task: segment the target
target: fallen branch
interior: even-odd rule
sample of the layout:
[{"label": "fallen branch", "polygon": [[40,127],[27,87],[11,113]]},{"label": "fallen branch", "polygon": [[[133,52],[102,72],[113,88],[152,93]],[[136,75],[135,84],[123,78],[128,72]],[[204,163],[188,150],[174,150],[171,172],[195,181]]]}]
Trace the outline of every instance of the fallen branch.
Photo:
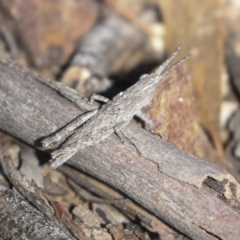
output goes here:
[{"label": "fallen branch", "polygon": [[[114,134],[107,139],[96,145],[79,151],[68,163],[104,181],[125,193],[131,198],[181,232],[193,239],[237,239],[240,235],[240,216],[231,206],[239,207],[239,185],[231,175],[213,165],[196,158],[170,144],[165,142],[158,137],[130,123],[123,131],[124,135],[139,149],[138,153],[135,147],[127,142],[122,144]],[[62,127],[82,113],[76,106],[45,85],[37,81],[38,75],[16,65],[1,56],[0,63],[0,115],[1,129],[36,147],[40,140]],[[219,195],[222,200],[215,195]]]}]

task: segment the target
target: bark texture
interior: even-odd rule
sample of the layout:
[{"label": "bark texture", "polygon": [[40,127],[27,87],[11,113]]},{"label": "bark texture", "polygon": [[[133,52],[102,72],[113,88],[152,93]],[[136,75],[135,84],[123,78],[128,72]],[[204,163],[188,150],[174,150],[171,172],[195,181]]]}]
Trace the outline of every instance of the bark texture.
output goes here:
[{"label": "bark texture", "polygon": [[38,211],[26,201],[23,197],[7,188],[0,186],[0,235],[5,239],[9,239],[16,240],[20,239],[33,240],[43,239],[50,240],[56,239],[61,240],[69,240],[74,238],[70,238],[58,228],[54,225],[52,221],[39,211]]},{"label": "bark texture", "polygon": [[[240,216],[236,211],[239,207],[239,185],[231,175],[213,165],[196,158],[170,144],[165,142],[158,137],[133,124],[129,124],[122,132],[133,144],[126,142],[122,144],[114,134],[107,139],[96,145],[79,151],[68,163],[106,182],[124,193],[160,218],[192,239],[238,239],[240,235]],[[40,76],[14,64],[1,56],[0,61],[0,115],[1,129],[32,145],[37,147],[40,140],[54,132],[82,113],[80,109],[57,93],[36,80]]]}]

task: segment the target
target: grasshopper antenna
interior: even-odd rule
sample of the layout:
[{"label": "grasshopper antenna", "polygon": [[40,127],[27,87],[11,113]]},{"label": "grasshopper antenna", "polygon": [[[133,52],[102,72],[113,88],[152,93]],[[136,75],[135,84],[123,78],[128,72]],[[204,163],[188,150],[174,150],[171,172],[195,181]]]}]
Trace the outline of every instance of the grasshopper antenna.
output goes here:
[{"label": "grasshopper antenna", "polygon": [[192,54],[190,54],[188,55],[179,61],[177,62],[166,70],[165,72],[161,74],[161,77],[165,76],[166,74],[179,65],[186,60],[192,56]]}]

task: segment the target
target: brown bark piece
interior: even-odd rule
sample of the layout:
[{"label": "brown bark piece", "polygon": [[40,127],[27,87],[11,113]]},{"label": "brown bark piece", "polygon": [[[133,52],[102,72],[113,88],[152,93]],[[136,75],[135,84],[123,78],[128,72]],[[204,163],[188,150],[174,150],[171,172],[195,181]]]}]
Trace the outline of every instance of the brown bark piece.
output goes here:
[{"label": "brown bark piece", "polygon": [[154,97],[150,105],[144,111],[155,121],[155,129],[162,137],[166,141],[174,144],[180,148],[202,159],[206,159],[210,161],[219,160],[219,158],[206,137],[199,123],[199,121],[195,107],[193,98],[190,80],[187,76],[182,65],[174,69],[161,81],[159,83],[156,89]]},{"label": "brown bark piece", "polygon": [[211,162],[228,171],[236,177],[239,177],[237,172],[224,162],[221,161],[221,160],[207,138],[200,124],[193,98],[190,80],[187,76],[182,66],[179,66],[174,69],[161,81],[159,83],[156,89],[155,94],[151,103],[145,110],[146,114],[155,121],[155,131],[159,133],[164,140],[171,143],[201,159]]},{"label": "brown bark piece", "polygon": [[192,86],[194,95],[196,100],[197,108],[201,121],[203,125],[209,133],[212,138],[220,157],[224,157],[223,151],[219,135],[219,118],[221,98],[220,83],[221,71],[223,64],[223,32],[221,18],[220,20],[221,5],[220,1],[216,0],[210,1],[207,0],[203,1],[202,0],[192,1],[185,0],[175,1],[177,0],[163,1],[158,0],[163,13],[163,17],[166,24],[166,39],[167,47],[170,52],[181,42],[184,46],[182,53],[184,55],[192,53],[193,55],[188,63],[192,78]]},{"label": "brown bark piece", "polygon": [[[220,182],[225,179],[224,191],[222,195],[229,200],[234,199],[239,200],[239,185],[233,177],[224,171],[208,163],[194,157],[133,124],[129,124],[122,132],[136,147],[139,151],[130,143],[126,142],[122,144],[116,136],[112,135],[107,139],[96,145],[79,151],[68,163],[108,183],[115,188],[119,189],[131,198],[181,232],[193,239],[215,239],[236,239],[240,236],[240,215],[223,201],[218,198],[203,186],[203,181],[210,177]],[[2,110],[0,115],[1,129],[33,145],[41,138],[55,131],[76,117],[81,112],[75,106],[54,91],[36,80],[37,76],[26,69],[18,68],[5,59],[1,57],[0,66],[0,109]]]}]

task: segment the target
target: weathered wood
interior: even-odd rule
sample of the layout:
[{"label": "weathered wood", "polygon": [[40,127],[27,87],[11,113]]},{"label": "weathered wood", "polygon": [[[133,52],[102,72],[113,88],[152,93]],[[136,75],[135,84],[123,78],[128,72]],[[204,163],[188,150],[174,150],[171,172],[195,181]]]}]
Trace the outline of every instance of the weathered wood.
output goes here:
[{"label": "weathered wood", "polygon": [[53,224],[51,220],[42,213],[38,211],[26,201],[25,201],[23,197],[9,189],[6,188],[0,185],[0,237],[3,237],[3,239],[9,239],[16,240],[21,239],[32,240],[43,239],[50,240],[54,239],[69,240],[74,238],[70,238],[57,227]]},{"label": "weathered wood", "polygon": [[[85,240],[86,238],[85,234],[79,226],[73,222],[70,216],[57,202],[51,201],[47,198],[45,193],[42,188],[37,185],[34,180],[30,181],[22,174],[16,169],[10,156],[4,156],[0,150],[0,163],[4,173],[9,180],[13,185],[17,191],[23,195],[26,199],[46,216],[48,217],[48,221],[51,221],[54,225],[62,230],[65,234],[71,238],[73,235],[77,239]],[[44,229],[44,225],[40,227]],[[19,222],[17,220],[16,224]]]},{"label": "weathered wood", "polygon": [[[131,123],[123,131],[124,135],[136,146],[139,151],[131,144],[126,141],[123,145],[114,134],[107,139],[96,145],[79,151],[68,163],[106,182],[124,193],[181,232],[193,239],[237,239],[240,235],[240,215],[230,206],[226,202],[233,202],[237,207],[240,193],[238,184],[232,176],[217,167],[194,157]],[[79,115],[81,111],[68,101],[45,85],[37,81],[38,76],[25,69],[18,67],[1,56],[0,65],[0,115],[1,129],[15,136],[32,145],[36,146],[40,139],[52,133]],[[209,177],[218,184],[211,184],[212,191],[205,187]],[[214,195],[220,194],[226,201],[221,200]]]}]

